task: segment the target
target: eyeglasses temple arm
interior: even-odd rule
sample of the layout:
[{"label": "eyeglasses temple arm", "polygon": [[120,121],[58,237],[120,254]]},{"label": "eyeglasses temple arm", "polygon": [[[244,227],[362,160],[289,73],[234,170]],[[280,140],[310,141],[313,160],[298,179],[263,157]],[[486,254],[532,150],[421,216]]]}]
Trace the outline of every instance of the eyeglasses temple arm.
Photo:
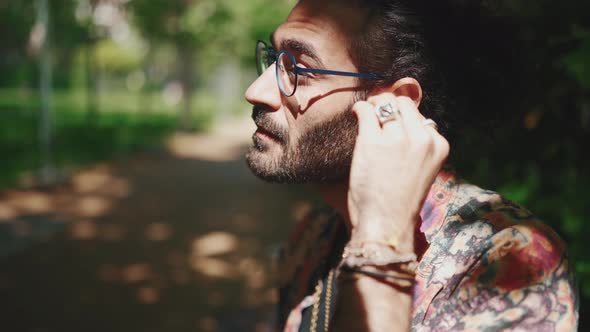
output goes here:
[{"label": "eyeglasses temple arm", "polygon": [[362,78],[367,79],[381,79],[382,77],[378,75],[365,73],[361,73],[347,72],[328,70],[309,68],[304,68],[297,66],[296,65],[297,71],[298,73],[302,72],[306,72],[318,74],[331,75],[345,76]]}]

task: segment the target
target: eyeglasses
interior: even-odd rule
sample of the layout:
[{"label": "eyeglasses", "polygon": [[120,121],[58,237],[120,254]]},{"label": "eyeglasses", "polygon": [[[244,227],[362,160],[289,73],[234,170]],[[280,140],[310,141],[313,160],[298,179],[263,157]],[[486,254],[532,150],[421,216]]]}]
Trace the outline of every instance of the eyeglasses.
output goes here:
[{"label": "eyeglasses", "polygon": [[309,68],[305,68],[298,66],[294,56],[290,52],[283,50],[278,52],[264,42],[259,40],[256,45],[256,63],[259,76],[269,67],[276,62],[276,77],[277,83],[283,95],[289,97],[294,95],[297,89],[298,83],[298,77],[302,74],[304,75],[308,73],[327,75],[334,75],[356,77],[366,79],[381,79],[382,77],[374,74],[358,73],[328,70]]}]

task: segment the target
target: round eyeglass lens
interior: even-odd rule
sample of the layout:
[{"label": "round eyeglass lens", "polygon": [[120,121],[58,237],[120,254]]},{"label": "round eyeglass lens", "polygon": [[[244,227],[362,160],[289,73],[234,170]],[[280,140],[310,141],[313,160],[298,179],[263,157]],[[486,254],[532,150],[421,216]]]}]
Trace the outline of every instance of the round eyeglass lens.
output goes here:
[{"label": "round eyeglass lens", "polygon": [[286,96],[292,96],[295,92],[296,87],[297,83],[297,75],[295,71],[295,61],[291,55],[285,52],[281,52],[278,57],[277,62],[277,66],[276,70],[277,80],[279,87],[282,93]]},{"label": "round eyeglass lens", "polygon": [[256,45],[256,63],[258,75],[261,75],[269,66],[268,51],[267,47],[265,43],[261,41],[258,41]]}]

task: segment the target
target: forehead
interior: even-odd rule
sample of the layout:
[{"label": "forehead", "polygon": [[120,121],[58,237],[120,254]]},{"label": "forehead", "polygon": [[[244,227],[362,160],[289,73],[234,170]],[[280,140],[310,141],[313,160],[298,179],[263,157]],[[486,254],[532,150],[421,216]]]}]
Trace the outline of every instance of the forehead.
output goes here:
[{"label": "forehead", "polygon": [[347,53],[347,47],[349,39],[361,29],[365,22],[366,14],[354,6],[350,5],[348,0],[326,0],[322,1],[312,0],[302,0],[297,4],[288,17],[285,22],[281,24],[273,34],[273,38],[280,44],[281,41],[287,39],[298,39],[310,44],[323,56],[327,54],[342,54]]}]

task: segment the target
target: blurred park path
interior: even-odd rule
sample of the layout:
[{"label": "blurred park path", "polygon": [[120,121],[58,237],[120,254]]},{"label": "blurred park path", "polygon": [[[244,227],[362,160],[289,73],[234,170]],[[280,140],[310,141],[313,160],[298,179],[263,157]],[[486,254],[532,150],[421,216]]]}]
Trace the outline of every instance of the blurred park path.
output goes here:
[{"label": "blurred park path", "polygon": [[3,331],[267,331],[276,295],[270,287],[272,280],[271,257],[292,226],[293,220],[310,208],[309,188],[266,184],[254,177],[246,167],[243,157],[254,129],[250,118],[221,120],[210,132],[199,134],[176,134],[161,151],[140,154],[81,170],[66,183],[51,188],[24,190],[10,190],[0,194],[0,308],[3,317],[0,327]]}]

